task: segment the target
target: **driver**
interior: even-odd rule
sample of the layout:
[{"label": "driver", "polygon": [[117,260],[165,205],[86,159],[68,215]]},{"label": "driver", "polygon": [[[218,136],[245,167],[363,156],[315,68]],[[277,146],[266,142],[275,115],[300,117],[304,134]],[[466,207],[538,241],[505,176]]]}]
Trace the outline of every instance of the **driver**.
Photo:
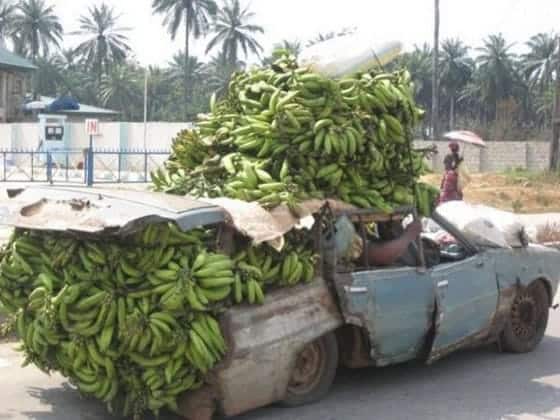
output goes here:
[{"label": "driver", "polygon": [[[354,261],[367,258],[368,265],[377,266],[389,266],[394,264],[407,253],[409,247],[422,232],[422,225],[420,221],[416,220],[411,222],[403,231],[400,223],[393,223],[386,226],[378,225],[379,240],[369,241],[367,248],[364,247],[362,239],[355,229],[353,225],[349,220],[344,218],[337,223],[337,244],[338,252],[346,259]],[[348,238],[346,244],[342,244],[344,237]],[[367,255],[363,254],[367,251]]]}]

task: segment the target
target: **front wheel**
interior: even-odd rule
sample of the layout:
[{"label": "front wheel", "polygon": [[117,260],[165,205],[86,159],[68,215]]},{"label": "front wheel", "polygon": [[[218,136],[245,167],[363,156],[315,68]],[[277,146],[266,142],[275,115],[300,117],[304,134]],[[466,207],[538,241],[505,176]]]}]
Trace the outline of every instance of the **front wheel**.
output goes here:
[{"label": "front wheel", "polygon": [[328,392],[334,380],[339,359],[338,347],[335,335],[332,333],[328,333],[309,344],[307,344],[297,357],[288,386],[286,396],[281,404],[288,407],[295,407],[311,403],[322,399]]},{"label": "front wheel", "polygon": [[504,350],[515,353],[525,353],[533,351],[541,341],[544,336],[548,321],[549,311],[549,302],[547,288],[541,280],[533,283],[528,287],[519,291],[515,297],[510,310],[509,318],[501,335],[501,345]]}]

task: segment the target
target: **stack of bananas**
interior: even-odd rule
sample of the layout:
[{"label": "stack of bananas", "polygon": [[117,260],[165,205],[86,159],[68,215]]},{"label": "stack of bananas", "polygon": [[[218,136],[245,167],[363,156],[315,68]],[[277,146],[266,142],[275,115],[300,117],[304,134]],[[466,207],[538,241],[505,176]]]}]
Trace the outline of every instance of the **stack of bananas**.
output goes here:
[{"label": "stack of bananas", "polygon": [[[221,101],[211,98],[211,113],[199,119],[196,130],[182,131],[173,142],[173,152],[164,169],[154,172],[151,177],[156,190],[202,197],[227,197],[258,202],[269,209],[283,203],[294,206],[300,201],[310,198],[337,198],[360,207],[370,207],[389,212],[396,206],[414,204],[413,191],[419,175],[424,171],[424,155],[411,150],[412,132],[423,113],[414,103],[412,84],[409,73],[404,70],[391,73],[365,72],[339,80],[332,80],[298,66],[294,58],[286,55],[269,68],[258,68],[236,74],[231,81],[226,98]],[[431,203],[419,202],[418,207],[423,210],[431,209]]]},{"label": "stack of bananas", "polygon": [[81,392],[104,401],[112,412],[138,416],[148,409],[157,414],[163,408],[177,410],[176,400],[179,394],[201,386],[206,375],[225,355],[227,348],[216,316],[230,304],[245,302],[257,304],[263,303],[266,288],[313,280],[315,258],[300,240],[300,250],[289,247],[281,254],[266,246],[253,248],[247,240],[238,237],[238,249],[234,259],[215,250],[216,233],[213,229],[182,232],[174,223],[161,223],[148,226],[130,238],[99,241],[78,239],[58,234],[34,231],[16,230],[0,257],[0,301],[16,318],[16,327],[26,364],[32,363],[46,372],[57,371],[69,378]]}]

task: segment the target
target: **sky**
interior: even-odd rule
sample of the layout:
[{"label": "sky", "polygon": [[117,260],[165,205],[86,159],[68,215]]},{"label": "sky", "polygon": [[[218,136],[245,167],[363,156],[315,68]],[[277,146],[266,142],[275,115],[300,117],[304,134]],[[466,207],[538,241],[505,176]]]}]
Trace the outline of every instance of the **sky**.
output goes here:
[{"label": "sky", "polygon": [[[245,4],[250,4],[251,10],[256,14],[255,21],[265,29],[265,34],[258,38],[266,51],[270,51],[274,43],[284,39],[293,40],[298,39],[304,42],[318,33],[349,27],[355,27],[370,34],[376,43],[392,40],[401,41],[406,49],[411,49],[413,45],[431,41],[433,36],[433,0],[251,0],[241,0]],[[440,38],[459,37],[470,46],[478,46],[488,34],[501,32],[509,42],[515,42],[517,51],[522,53],[524,42],[531,36],[539,32],[547,32],[560,29],[560,0],[440,0],[441,15]],[[144,65],[166,65],[174,54],[183,48],[184,33],[179,34],[176,41],[172,41],[167,31],[162,25],[163,17],[151,15],[151,0],[104,0],[121,14],[121,25],[132,28],[127,34],[137,59]],[[67,34],[78,29],[77,17],[93,4],[100,4],[103,0],[50,0],[61,19]],[[66,35],[64,47],[71,47],[81,40],[78,36]],[[204,40],[195,41],[194,53],[204,57]]]}]

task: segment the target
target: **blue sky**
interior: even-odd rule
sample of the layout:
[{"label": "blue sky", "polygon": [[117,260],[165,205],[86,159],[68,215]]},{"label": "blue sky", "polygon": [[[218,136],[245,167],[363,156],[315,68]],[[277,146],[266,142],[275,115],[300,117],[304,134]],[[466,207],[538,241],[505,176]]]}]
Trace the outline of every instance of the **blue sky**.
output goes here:
[{"label": "blue sky", "polygon": [[[430,42],[433,28],[433,0],[346,0],[342,2],[333,0],[251,0],[251,7],[257,16],[256,21],[264,27],[266,34],[259,39],[266,49],[270,50],[274,42],[283,39],[299,39],[304,41],[318,33],[350,26],[370,33],[375,40],[399,40],[408,48],[417,43]],[[510,42],[517,42],[516,50],[522,53],[524,40],[538,32],[547,32],[555,29],[560,30],[560,0],[441,0],[441,38],[460,36],[466,42],[474,46],[480,45],[483,37],[490,33],[502,32]],[[151,0],[104,0],[122,14],[122,25],[132,28],[128,35],[138,59],[143,64],[165,64],[175,52],[182,48],[182,33],[176,42],[172,42],[161,22],[162,18],[151,14]],[[102,2],[102,0],[51,0],[61,18],[67,33],[77,29],[77,17],[86,10],[89,5]],[[204,55],[204,41],[198,41],[194,47],[196,53]],[[66,46],[75,45],[80,39],[74,36],[67,36]]]}]

